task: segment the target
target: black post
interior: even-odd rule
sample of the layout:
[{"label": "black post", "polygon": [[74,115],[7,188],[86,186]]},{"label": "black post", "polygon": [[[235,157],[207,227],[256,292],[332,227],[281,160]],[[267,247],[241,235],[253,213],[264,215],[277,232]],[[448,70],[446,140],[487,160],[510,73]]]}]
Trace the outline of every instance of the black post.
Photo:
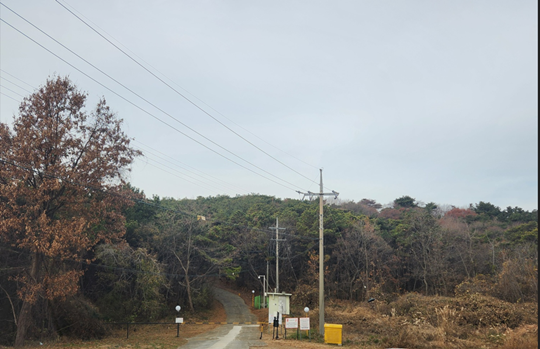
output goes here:
[{"label": "black post", "polygon": [[180,323],[177,323],[177,337],[179,337],[179,329]]},{"label": "black post", "polygon": [[126,339],[129,339],[129,323],[127,323],[127,334]]},{"label": "black post", "polygon": [[[273,339],[278,339],[279,331],[279,312],[277,317],[274,317],[273,324]],[[275,337],[274,335],[275,332]]]}]

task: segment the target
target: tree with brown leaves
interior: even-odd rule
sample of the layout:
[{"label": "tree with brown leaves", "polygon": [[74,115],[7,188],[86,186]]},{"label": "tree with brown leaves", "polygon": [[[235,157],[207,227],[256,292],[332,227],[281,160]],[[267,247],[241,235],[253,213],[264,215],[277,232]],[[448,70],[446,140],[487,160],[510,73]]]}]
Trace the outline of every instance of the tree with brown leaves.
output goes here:
[{"label": "tree with brown leaves", "polygon": [[[123,175],[139,152],[130,147],[130,140],[121,129],[122,120],[118,120],[102,98],[92,112],[85,111],[86,94],[79,91],[68,78],[55,77],[49,79],[44,86],[22,101],[11,129],[5,124],[0,124],[0,243],[13,249],[26,256],[22,272],[15,276],[19,286],[17,294],[23,304],[15,320],[17,327],[15,346],[21,346],[32,323],[32,309],[38,302],[47,303],[75,294],[78,289],[78,282],[82,272],[73,262],[81,259],[83,255],[101,241],[107,242],[119,239],[124,233],[124,219],[119,210],[130,202],[119,192],[124,184]],[[49,329],[55,330],[49,309]]]}]

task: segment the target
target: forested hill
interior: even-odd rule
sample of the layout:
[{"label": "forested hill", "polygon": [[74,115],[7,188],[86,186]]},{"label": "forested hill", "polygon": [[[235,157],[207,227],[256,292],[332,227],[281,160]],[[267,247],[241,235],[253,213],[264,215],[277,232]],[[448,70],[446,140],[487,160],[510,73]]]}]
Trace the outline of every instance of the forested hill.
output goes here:
[{"label": "forested hill", "polygon": [[[125,221],[125,235],[119,239],[105,239],[86,252],[72,257],[48,255],[43,257],[46,266],[44,280],[51,274],[58,280],[65,273],[78,273],[79,283],[76,290],[65,297],[37,297],[34,304],[38,311],[33,318],[30,337],[41,331],[60,331],[86,337],[98,336],[103,333],[102,321],[153,320],[167,315],[175,304],[180,304],[188,313],[211,307],[211,284],[220,278],[235,282],[237,286],[260,291],[262,287],[257,275],[268,275],[270,290],[275,287],[276,236],[274,228],[278,217],[280,230],[280,291],[294,293],[294,301],[311,308],[317,308],[318,286],[319,201],[280,199],[262,195],[202,197],[195,199],[147,198],[138,190],[128,186],[124,194],[135,198],[122,211]],[[326,297],[362,301],[372,297],[382,301],[413,291],[428,295],[453,295],[464,292],[478,291],[512,302],[537,301],[538,231],[538,213],[526,211],[518,207],[502,209],[489,203],[480,202],[467,208],[442,208],[433,203],[421,205],[412,197],[405,196],[384,207],[373,200],[364,199],[358,202],[327,202],[324,207]],[[14,246],[2,250],[1,269],[11,271],[0,275],[4,292],[12,297],[0,300],[2,321],[9,324],[21,305],[16,273],[33,259],[21,248]],[[16,326],[3,326],[2,341],[11,342]],[[45,285],[35,292],[52,292],[54,285]]]},{"label": "forested hill", "polygon": [[[327,296],[344,299],[363,300],[376,295],[379,299],[400,293],[414,291],[430,295],[451,295],[470,284],[491,288],[495,295],[509,301],[537,299],[537,277],[538,213],[526,211],[518,207],[502,209],[483,201],[468,208],[448,208],[444,210],[433,203],[419,206],[414,198],[405,196],[396,199],[391,207],[384,207],[373,200],[364,199],[358,202],[327,203],[324,208],[325,250]],[[307,305],[316,306],[318,267],[319,201],[284,200],[262,195],[224,196],[179,200],[154,198],[152,205],[139,203],[127,211],[127,228],[126,239],[132,249],[139,249],[153,256],[164,274],[168,288],[166,295],[175,300],[181,298],[190,309],[204,306],[205,283],[213,276],[227,277],[236,281],[237,285],[258,290],[260,286],[257,276],[266,274],[268,264],[270,289],[275,288],[275,230],[271,229],[279,218],[280,240],[280,291],[292,292]]]}]

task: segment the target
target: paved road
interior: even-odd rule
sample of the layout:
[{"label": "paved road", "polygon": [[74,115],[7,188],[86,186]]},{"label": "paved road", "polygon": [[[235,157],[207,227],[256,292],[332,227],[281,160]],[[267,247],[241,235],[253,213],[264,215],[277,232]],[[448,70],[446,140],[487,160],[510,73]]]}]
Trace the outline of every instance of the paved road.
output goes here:
[{"label": "paved road", "polygon": [[[215,329],[190,339],[188,343],[180,347],[182,349],[248,349],[252,346],[265,346],[266,344],[259,339],[260,334],[258,325],[224,325]],[[249,310],[242,299],[237,295],[221,289],[214,289],[215,298],[224,305],[227,316],[227,322],[251,322],[256,323],[257,319]]]}]

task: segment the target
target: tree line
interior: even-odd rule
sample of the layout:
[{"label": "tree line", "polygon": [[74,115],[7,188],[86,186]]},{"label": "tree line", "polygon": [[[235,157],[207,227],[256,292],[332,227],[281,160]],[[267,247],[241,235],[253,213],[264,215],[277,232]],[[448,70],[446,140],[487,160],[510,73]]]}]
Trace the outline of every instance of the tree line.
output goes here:
[{"label": "tree line", "polygon": [[[285,229],[280,235],[280,289],[294,294],[294,302],[312,308],[317,307],[318,287],[318,203],[260,195],[200,197],[194,199],[150,198],[124,180],[132,160],[140,155],[121,128],[121,122],[102,99],[92,111],[86,111],[86,94],[80,91],[66,78],[55,77],[23,101],[11,127],[0,123],[0,343],[22,345],[25,339],[67,335],[89,338],[104,336],[109,322],[158,320],[168,315],[177,303],[191,313],[212,307],[212,285],[219,280],[227,280],[237,286],[260,291],[261,285],[257,275],[267,274],[271,290],[275,284],[275,231],[269,229],[277,217]],[[515,207],[500,208],[488,202],[479,202],[466,208],[442,207],[434,203],[423,204],[409,196],[402,196],[386,207],[371,199],[327,202],[324,208],[326,293],[329,298],[364,301],[372,297],[388,301],[406,292],[451,296],[464,292],[483,292],[510,302],[537,301],[538,233],[538,213]]]}]

